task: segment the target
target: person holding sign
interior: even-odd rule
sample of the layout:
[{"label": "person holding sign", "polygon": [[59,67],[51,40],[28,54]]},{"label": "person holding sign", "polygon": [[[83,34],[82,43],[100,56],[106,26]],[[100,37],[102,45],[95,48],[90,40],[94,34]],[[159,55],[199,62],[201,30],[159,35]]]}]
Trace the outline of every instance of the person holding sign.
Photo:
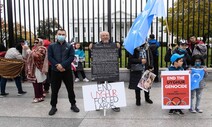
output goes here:
[{"label": "person holding sign", "polygon": [[[184,54],[180,55],[176,53],[175,53],[171,56],[170,60],[171,64],[168,68],[169,71],[183,71],[184,70],[183,66],[183,62]],[[169,114],[178,113],[182,115],[184,114],[181,109],[170,109]]]},{"label": "person holding sign", "polygon": [[52,66],[51,67],[51,88],[52,92],[51,97],[51,101],[50,103],[52,107],[50,111],[49,110],[49,115],[53,115],[56,113],[57,109],[56,107],[58,95],[59,90],[61,86],[61,82],[63,81],[66,87],[68,94],[69,101],[71,104],[71,110],[74,112],[78,112],[80,111],[76,105],[75,95],[73,87],[73,77],[71,67],[71,63],[73,62],[74,58],[74,50],[72,45],[71,45],[65,40],[66,36],[66,31],[63,29],[59,29],[57,32],[57,41],[49,46],[48,49],[48,59]]},{"label": "person holding sign", "polygon": [[[100,32],[100,37],[101,41],[99,43],[95,44],[96,45],[101,46],[99,47],[103,47],[105,48],[101,50],[105,50],[106,53],[108,51],[106,50],[110,50],[106,48],[111,47],[116,47],[113,49],[120,48],[120,44],[118,43],[112,43],[114,42],[110,41],[110,37],[109,32],[105,31],[101,31],[103,32]],[[111,82],[120,80],[117,78],[108,78],[110,75],[107,77],[106,77],[102,75],[107,75],[105,74],[101,75],[100,77],[99,73],[101,72],[98,72],[97,75],[95,75],[97,78],[97,82],[98,80],[97,84],[101,84],[105,82],[103,81],[109,81]],[[94,44],[92,42],[89,46],[89,49],[92,51],[93,63],[91,64],[94,64],[94,55],[97,55],[95,54],[94,54]],[[96,65],[98,61],[99,63],[98,64],[103,61],[100,61],[105,59],[105,56],[105,55],[109,56],[109,54],[101,54],[102,56],[99,57],[104,57],[104,58],[99,58],[99,61],[97,60],[95,60],[95,63]],[[111,109],[116,112],[120,112],[120,108],[118,107],[113,108]],[[106,63],[104,67],[102,67],[102,70],[107,71],[109,71],[106,69],[110,69],[113,67],[108,68],[106,67]],[[117,66],[118,64],[118,51],[117,53]],[[93,70],[95,69],[95,72],[97,72],[96,68],[92,67]],[[94,75],[94,70],[93,72],[92,70],[92,75]],[[99,78],[102,76],[102,78],[102,79]],[[107,64],[109,64],[108,62]],[[95,65],[91,65],[93,66]],[[117,67],[118,69],[118,66]],[[107,80],[104,80],[105,79]]]},{"label": "person holding sign", "polygon": [[[138,47],[134,50],[134,54],[129,56],[128,69],[130,69],[130,76],[129,89],[134,89],[135,91],[136,101],[136,105],[138,106],[142,105],[141,104],[140,98],[141,100],[140,91],[141,89],[138,87],[137,86],[142,76],[142,74],[146,71],[144,70],[152,69],[153,67],[153,57],[151,52],[149,48],[147,43],[144,43],[144,44],[139,47]],[[152,104],[153,102],[150,98],[149,94],[149,90],[148,92],[144,91],[145,96],[145,100],[147,103]]]},{"label": "person holding sign", "polygon": [[[192,113],[197,113],[195,112],[201,113],[204,111],[200,109],[200,104],[203,88],[205,87],[206,83],[205,79],[204,79],[208,74],[205,66],[204,65],[204,61],[203,57],[199,55],[196,55],[192,57],[192,63],[193,67],[191,69],[192,73],[191,74],[192,81],[191,79],[191,108],[188,110]],[[195,94],[196,96],[196,103],[194,103],[195,99]]]}]

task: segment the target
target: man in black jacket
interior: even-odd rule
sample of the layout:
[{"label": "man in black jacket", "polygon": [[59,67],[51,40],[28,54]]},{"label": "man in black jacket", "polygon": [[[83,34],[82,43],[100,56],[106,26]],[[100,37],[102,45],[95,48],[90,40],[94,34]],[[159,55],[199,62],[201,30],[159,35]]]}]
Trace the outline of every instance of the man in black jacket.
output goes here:
[{"label": "man in black jacket", "polygon": [[66,31],[62,29],[59,29],[57,32],[57,41],[49,46],[48,49],[48,59],[52,66],[51,69],[51,88],[52,92],[51,97],[51,101],[50,103],[52,107],[50,111],[49,110],[49,115],[53,115],[55,114],[57,110],[56,105],[57,104],[58,92],[61,86],[61,82],[63,81],[65,85],[68,92],[68,95],[69,101],[71,104],[71,110],[75,112],[79,112],[79,110],[77,106],[76,105],[75,94],[73,88],[73,77],[71,68],[71,64],[74,59],[74,50],[72,46],[73,45],[68,44],[65,39],[66,37]]}]

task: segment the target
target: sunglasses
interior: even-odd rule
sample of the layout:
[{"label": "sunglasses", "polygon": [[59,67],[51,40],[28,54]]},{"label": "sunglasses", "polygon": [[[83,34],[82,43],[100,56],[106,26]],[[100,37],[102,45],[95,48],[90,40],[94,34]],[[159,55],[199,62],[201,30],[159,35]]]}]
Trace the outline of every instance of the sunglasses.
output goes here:
[{"label": "sunglasses", "polygon": [[34,44],[38,44],[38,41],[35,41]]}]

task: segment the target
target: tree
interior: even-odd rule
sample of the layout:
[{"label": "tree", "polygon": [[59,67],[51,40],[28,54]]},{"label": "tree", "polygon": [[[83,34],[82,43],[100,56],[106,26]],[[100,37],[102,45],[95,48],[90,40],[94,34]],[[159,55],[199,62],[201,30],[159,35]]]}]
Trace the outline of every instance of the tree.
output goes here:
[{"label": "tree", "polygon": [[[13,23],[14,37],[14,42],[15,44],[17,39],[22,39],[30,41],[30,42],[34,40],[34,34],[26,29],[23,27],[25,26],[23,26],[18,23]],[[8,38],[9,40],[8,29],[8,23],[6,22],[1,18],[1,24],[0,37],[1,43],[7,43],[6,45],[8,45]]]},{"label": "tree", "polygon": [[37,34],[38,36],[42,36],[51,39],[49,40],[54,40],[55,34],[56,34],[56,30],[59,30],[57,29],[62,28],[60,24],[58,22],[56,18],[53,20],[51,17],[50,19],[40,20],[39,22],[39,26],[37,28]]},{"label": "tree", "polygon": [[[210,33],[212,30],[212,19],[208,17],[210,16],[208,15],[212,16],[212,4],[210,1],[210,5],[208,0],[179,0],[174,3],[174,8],[169,8],[168,11],[168,23],[170,32],[175,36],[179,35],[178,36],[178,38],[182,38],[186,39],[191,36],[193,35],[201,37],[203,37],[209,34],[212,34]],[[209,4],[210,6],[210,11],[209,8]]]}]

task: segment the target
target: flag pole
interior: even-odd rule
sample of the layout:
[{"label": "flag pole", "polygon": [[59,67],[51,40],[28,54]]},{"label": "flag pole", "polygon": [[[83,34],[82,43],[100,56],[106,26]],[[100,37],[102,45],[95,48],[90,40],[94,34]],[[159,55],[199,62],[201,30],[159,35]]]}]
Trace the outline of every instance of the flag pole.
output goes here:
[{"label": "flag pole", "polygon": [[172,49],[172,44],[174,43],[170,42],[171,38],[169,28],[168,21],[167,17],[165,21],[166,21],[167,30],[168,34],[168,41],[167,45],[169,49],[170,47],[172,53],[173,50]]}]

